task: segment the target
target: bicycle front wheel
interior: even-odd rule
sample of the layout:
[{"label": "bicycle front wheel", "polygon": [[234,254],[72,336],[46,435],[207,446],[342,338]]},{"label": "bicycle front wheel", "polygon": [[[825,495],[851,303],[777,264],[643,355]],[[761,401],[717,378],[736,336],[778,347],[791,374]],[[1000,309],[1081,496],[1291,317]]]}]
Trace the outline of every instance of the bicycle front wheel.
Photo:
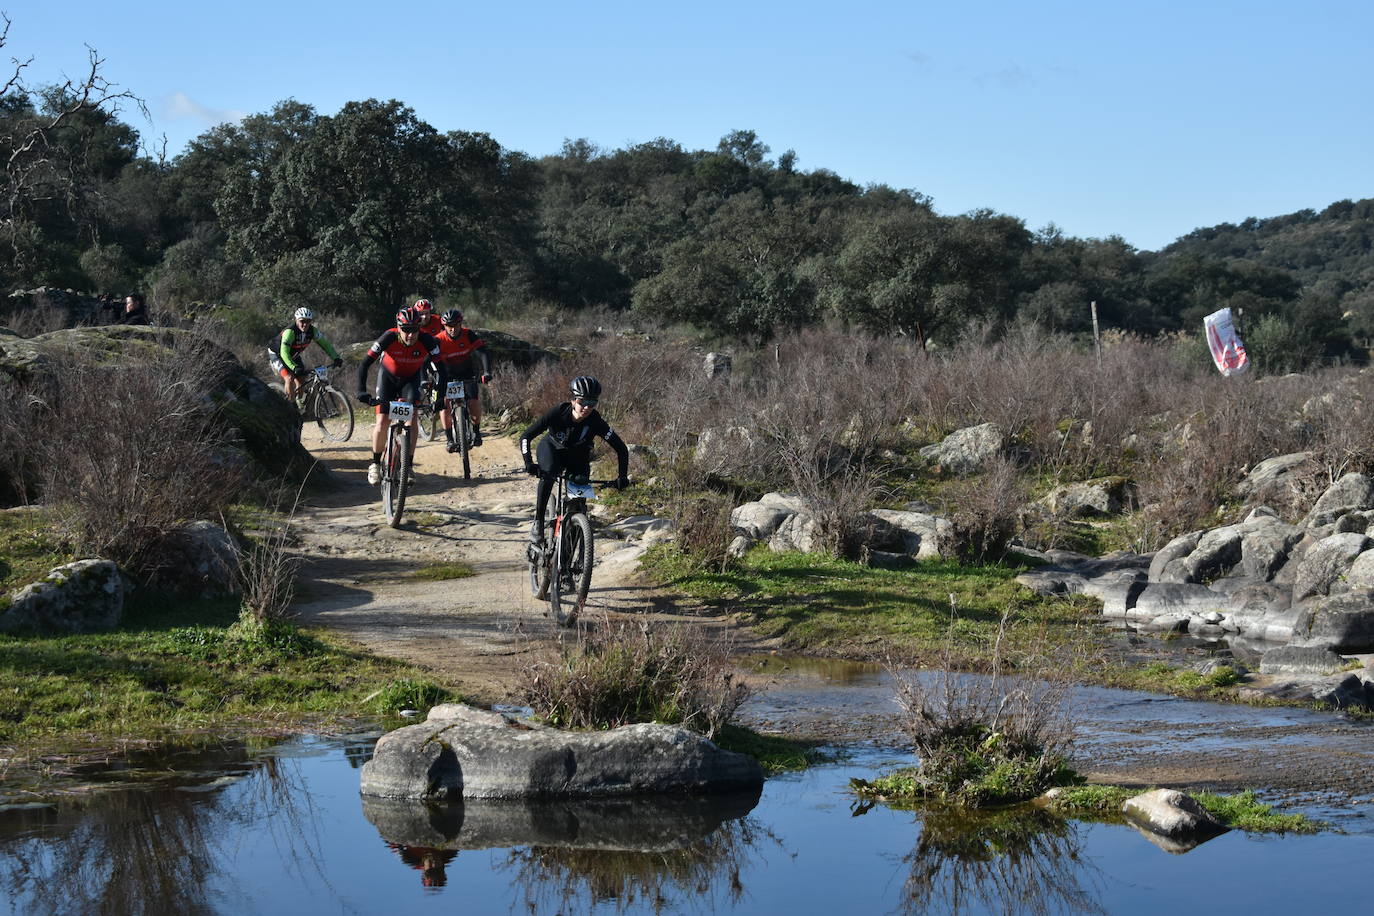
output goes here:
[{"label": "bicycle front wheel", "polygon": [[454,427],[455,435],[460,447],[463,476],[465,480],[471,480],[470,453],[472,438],[472,427],[466,403],[454,409]]},{"label": "bicycle front wheel", "polygon": [[349,441],[353,432],[355,421],[352,402],[345,393],[332,387],[324,387],[317,395],[314,402],[315,419],[322,436],[327,440],[337,442]]},{"label": "bicycle front wheel", "polygon": [[590,584],[593,559],[593,546],[591,524],[586,514],[577,513],[565,518],[555,561],[558,567],[549,585],[550,607],[556,624],[566,627],[573,625],[584,606]]},{"label": "bicycle front wheel", "polygon": [[406,428],[394,425],[389,432],[389,436],[383,485],[383,505],[385,518],[390,526],[394,528],[399,526],[407,494],[410,469],[410,460]]}]

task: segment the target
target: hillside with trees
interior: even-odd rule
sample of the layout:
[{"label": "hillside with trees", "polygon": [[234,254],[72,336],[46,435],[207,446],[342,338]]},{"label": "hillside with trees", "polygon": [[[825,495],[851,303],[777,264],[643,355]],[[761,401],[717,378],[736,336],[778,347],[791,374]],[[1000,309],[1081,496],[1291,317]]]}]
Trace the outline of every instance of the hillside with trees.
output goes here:
[{"label": "hillside with trees", "polygon": [[570,139],[558,153],[534,159],[479,131],[440,132],[400,101],[362,100],[327,115],[295,100],[204,133],[173,159],[151,156],[124,115],[138,100],[104,81],[93,53],[87,80],[58,87],[28,87],[19,66],[0,100],[0,149],[6,162],[7,210],[0,242],[0,282],[9,292],[47,286],[97,293],[145,289],[154,312],[175,317],[222,308],[267,322],[302,300],[351,314],[369,326],[383,323],[398,303],[413,295],[437,295],[495,316],[537,309],[601,309],[695,326],[705,332],[758,342],[782,331],[828,322],[947,348],[972,326],[1006,327],[1018,321],[1081,337],[1091,333],[1090,302],[1105,328],[1144,334],[1198,330],[1202,316],[1224,305],[1238,310],[1251,352],[1265,370],[1281,371],[1319,362],[1362,361],[1374,322],[1373,201],[1341,201],[1324,209],[1197,230],[1157,253],[1139,252],[1118,236],[1084,240],[989,209],[947,216],[920,190],[856,185],[822,166],[806,171],[792,149],[777,155],[751,130],[732,130],[712,149],[689,150],[666,137],[613,150]]}]

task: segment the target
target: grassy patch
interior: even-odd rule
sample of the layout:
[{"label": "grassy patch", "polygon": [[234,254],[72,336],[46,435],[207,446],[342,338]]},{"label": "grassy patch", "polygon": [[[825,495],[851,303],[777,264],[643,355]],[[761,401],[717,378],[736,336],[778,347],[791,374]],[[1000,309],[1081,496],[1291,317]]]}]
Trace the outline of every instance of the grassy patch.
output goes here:
[{"label": "grassy patch", "polygon": [[[238,604],[231,599],[188,603],[146,598],[128,609],[125,623],[117,632],[49,637],[0,635],[0,741],[9,757],[29,751],[84,747],[129,738],[159,738],[194,730],[285,726],[308,719],[346,718],[389,711],[385,689],[394,682],[425,682],[422,674],[405,665],[360,653],[322,633],[301,630],[289,624],[240,622]],[[430,684],[430,696],[448,696],[442,687]]]},{"label": "grassy patch", "polygon": [[1253,789],[1234,795],[1219,795],[1203,792],[1194,796],[1198,803],[1224,823],[1235,829],[1251,832],[1278,832],[1317,833],[1323,826],[1301,814],[1285,814],[1275,812],[1271,806],[1259,802]]},{"label": "grassy patch", "polygon": [[76,558],[63,543],[53,522],[40,510],[24,508],[0,511],[0,603],[7,607],[10,594],[16,590],[41,579],[54,567],[71,562]]},{"label": "grassy patch", "polygon": [[[1272,807],[1259,801],[1252,789],[1233,795],[1226,795],[1203,792],[1191,795],[1200,805],[1228,827],[1248,832],[1281,833],[1314,833],[1322,830],[1322,825],[1301,814],[1276,813]],[[1120,821],[1122,805],[1128,800],[1149,790],[1105,785],[1084,785],[1061,789],[1049,806],[1054,810],[1075,818]]]},{"label": "grassy patch", "polygon": [[437,581],[465,578],[475,575],[475,571],[466,564],[458,562],[447,562],[427,565],[419,568],[412,573],[413,578]]},{"label": "grassy patch", "polygon": [[646,557],[646,565],[659,580],[692,596],[743,610],[752,617],[752,626],[765,635],[782,637],[789,645],[805,651],[861,654],[888,652],[925,654],[945,648],[952,624],[955,643],[974,643],[993,635],[1004,612],[1010,609],[1017,619],[1062,629],[1065,639],[1073,638],[1083,620],[1091,616],[1097,603],[1089,599],[1060,599],[1037,596],[1013,580],[1025,567],[1009,565],[966,566],[951,562],[924,563],[905,570],[877,570],[854,562],[811,554],[752,551],[726,572],[704,570],[671,546],[653,548]]},{"label": "grassy patch", "polygon": [[723,749],[745,754],[757,759],[766,773],[771,774],[807,768],[817,760],[818,752],[814,744],[801,743],[784,737],[761,734],[743,726],[728,725],[719,730],[713,741]]},{"label": "grassy patch", "polygon": [[1241,680],[1239,673],[1229,665],[1222,665],[1207,674],[1202,674],[1192,669],[1175,667],[1164,662],[1153,662],[1138,668],[1116,668],[1104,672],[1104,679],[1112,685],[1129,689],[1203,698],[1225,699],[1232,695],[1230,688]]}]

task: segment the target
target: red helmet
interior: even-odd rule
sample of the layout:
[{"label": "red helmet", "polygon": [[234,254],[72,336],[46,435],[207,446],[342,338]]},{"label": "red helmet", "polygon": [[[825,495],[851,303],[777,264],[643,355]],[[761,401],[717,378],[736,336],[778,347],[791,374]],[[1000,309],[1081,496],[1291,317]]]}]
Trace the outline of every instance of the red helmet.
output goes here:
[{"label": "red helmet", "polygon": [[412,308],[426,319],[433,309],[432,303],[428,299],[422,298],[415,302]]},{"label": "red helmet", "polygon": [[396,327],[400,330],[418,330],[425,324],[425,316],[415,307],[410,307],[399,310],[395,317]]}]

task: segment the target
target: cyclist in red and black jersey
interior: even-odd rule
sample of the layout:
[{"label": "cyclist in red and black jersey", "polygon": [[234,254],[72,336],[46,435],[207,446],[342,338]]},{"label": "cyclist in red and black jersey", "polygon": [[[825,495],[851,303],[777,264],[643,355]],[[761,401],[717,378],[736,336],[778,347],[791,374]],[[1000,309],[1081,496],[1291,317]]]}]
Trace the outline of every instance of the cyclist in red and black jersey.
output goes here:
[{"label": "cyclist in red and black jersey", "polygon": [[[462,312],[457,309],[450,309],[442,314],[443,330],[438,336],[442,359],[448,369],[449,380],[467,380],[467,405],[474,432],[472,447],[480,446],[483,442],[480,428],[481,410],[478,383],[487,384],[491,378],[490,358],[483,340],[464,324]],[[452,411],[445,407],[442,416],[450,453],[459,450],[454,438]]]},{"label": "cyclist in red and black jersey", "polygon": [[[386,438],[388,422],[388,405],[391,401],[404,398],[417,405],[422,397],[421,384],[425,365],[434,365],[441,391],[447,382],[447,371],[441,360],[438,340],[421,330],[423,318],[414,308],[405,308],[396,314],[396,326],[382,334],[369,349],[358,371],[357,398],[363,404],[375,404],[377,416],[372,438],[373,454],[368,470],[368,482],[372,485],[379,484],[381,475],[380,459]],[[375,398],[366,391],[368,369],[380,359]],[[412,421],[409,428],[409,444],[412,459],[419,425]]]},{"label": "cyclist in red and black jersey", "polygon": [[434,309],[431,300],[422,298],[415,302],[412,307],[421,317],[421,331],[437,338],[440,334],[443,326],[439,315]]}]

